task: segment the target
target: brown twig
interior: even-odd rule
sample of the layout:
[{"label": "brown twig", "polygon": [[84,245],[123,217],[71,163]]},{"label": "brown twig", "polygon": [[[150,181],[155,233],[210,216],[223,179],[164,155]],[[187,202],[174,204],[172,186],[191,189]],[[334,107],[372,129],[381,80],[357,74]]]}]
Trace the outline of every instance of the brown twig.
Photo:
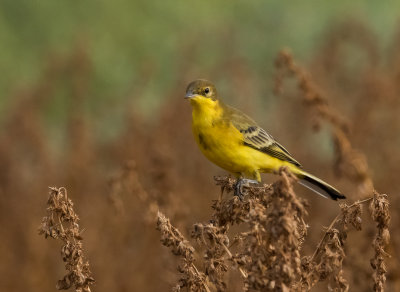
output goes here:
[{"label": "brown twig", "polygon": [[[323,236],[318,244],[316,249],[313,254],[311,258],[311,261],[313,261],[315,257],[318,253],[328,233],[329,232],[330,232],[339,219],[343,214],[341,213],[339,213],[334,219],[326,230]],[[369,201],[373,199],[373,197],[369,198],[355,202],[351,205],[346,208],[351,208]]]}]

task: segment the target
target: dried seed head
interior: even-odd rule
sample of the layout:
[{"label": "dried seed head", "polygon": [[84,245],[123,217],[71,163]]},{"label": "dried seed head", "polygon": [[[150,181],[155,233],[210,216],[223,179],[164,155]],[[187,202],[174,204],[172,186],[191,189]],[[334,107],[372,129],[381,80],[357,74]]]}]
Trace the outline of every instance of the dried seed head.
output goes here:
[{"label": "dried seed head", "polygon": [[94,282],[90,271],[88,262],[84,261],[81,233],[78,222],[79,218],[73,209],[73,203],[67,196],[67,192],[65,188],[50,188],[50,196],[48,200],[47,215],[42,219],[42,223],[39,227],[39,234],[44,234],[45,238],[49,236],[55,239],[60,239],[63,243],[61,250],[61,255],[64,262],[67,273],[62,280],[57,281],[56,288],[59,290],[66,290],[74,285],[76,291],[90,291],[90,287]]}]

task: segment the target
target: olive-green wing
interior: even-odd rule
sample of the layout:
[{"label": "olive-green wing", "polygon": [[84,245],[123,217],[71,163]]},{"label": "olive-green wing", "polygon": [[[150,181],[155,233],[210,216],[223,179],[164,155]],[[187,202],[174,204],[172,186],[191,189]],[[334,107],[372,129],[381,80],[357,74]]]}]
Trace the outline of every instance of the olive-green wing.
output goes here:
[{"label": "olive-green wing", "polygon": [[270,135],[263,129],[256,124],[256,122],[246,115],[238,110],[228,106],[224,105],[224,119],[231,122],[243,135],[243,141],[245,145],[284,161],[287,161],[301,168],[301,164],[292,157],[291,154]]}]

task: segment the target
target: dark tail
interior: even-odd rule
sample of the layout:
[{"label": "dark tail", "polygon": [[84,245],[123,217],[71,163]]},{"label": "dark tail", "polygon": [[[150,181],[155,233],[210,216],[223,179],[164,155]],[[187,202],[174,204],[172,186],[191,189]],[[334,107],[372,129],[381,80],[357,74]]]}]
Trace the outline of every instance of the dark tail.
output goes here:
[{"label": "dark tail", "polygon": [[346,197],[333,187],[320,179],[308,173],[304,172],[302,172],[302,174],[298,176],[300,177],[299,183],[320,195],[326,198],[330,198],[334,200],[341,199],[345,199]]}]

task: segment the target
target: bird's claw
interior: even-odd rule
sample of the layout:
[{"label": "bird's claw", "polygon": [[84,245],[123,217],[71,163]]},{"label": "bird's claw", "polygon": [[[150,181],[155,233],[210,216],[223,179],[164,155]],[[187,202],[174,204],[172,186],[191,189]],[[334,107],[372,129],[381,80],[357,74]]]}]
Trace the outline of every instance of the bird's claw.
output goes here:
[{"label": "bird's claw", "polygon": [[237,196],[242,202],[243,200],[244,195],[243,192],[243,184],[241,179],[238,179],[234,187],[234,196]]},{"label": "bird's claw", "polygon": [[237,196],[242,202],[245,194],[243,190],[244,185],[245,186],[248,187],[252,182],[252,184],[256,184],[259,182],[255,180],[239,178],[236,183],[234,187],[234,196]]}]

